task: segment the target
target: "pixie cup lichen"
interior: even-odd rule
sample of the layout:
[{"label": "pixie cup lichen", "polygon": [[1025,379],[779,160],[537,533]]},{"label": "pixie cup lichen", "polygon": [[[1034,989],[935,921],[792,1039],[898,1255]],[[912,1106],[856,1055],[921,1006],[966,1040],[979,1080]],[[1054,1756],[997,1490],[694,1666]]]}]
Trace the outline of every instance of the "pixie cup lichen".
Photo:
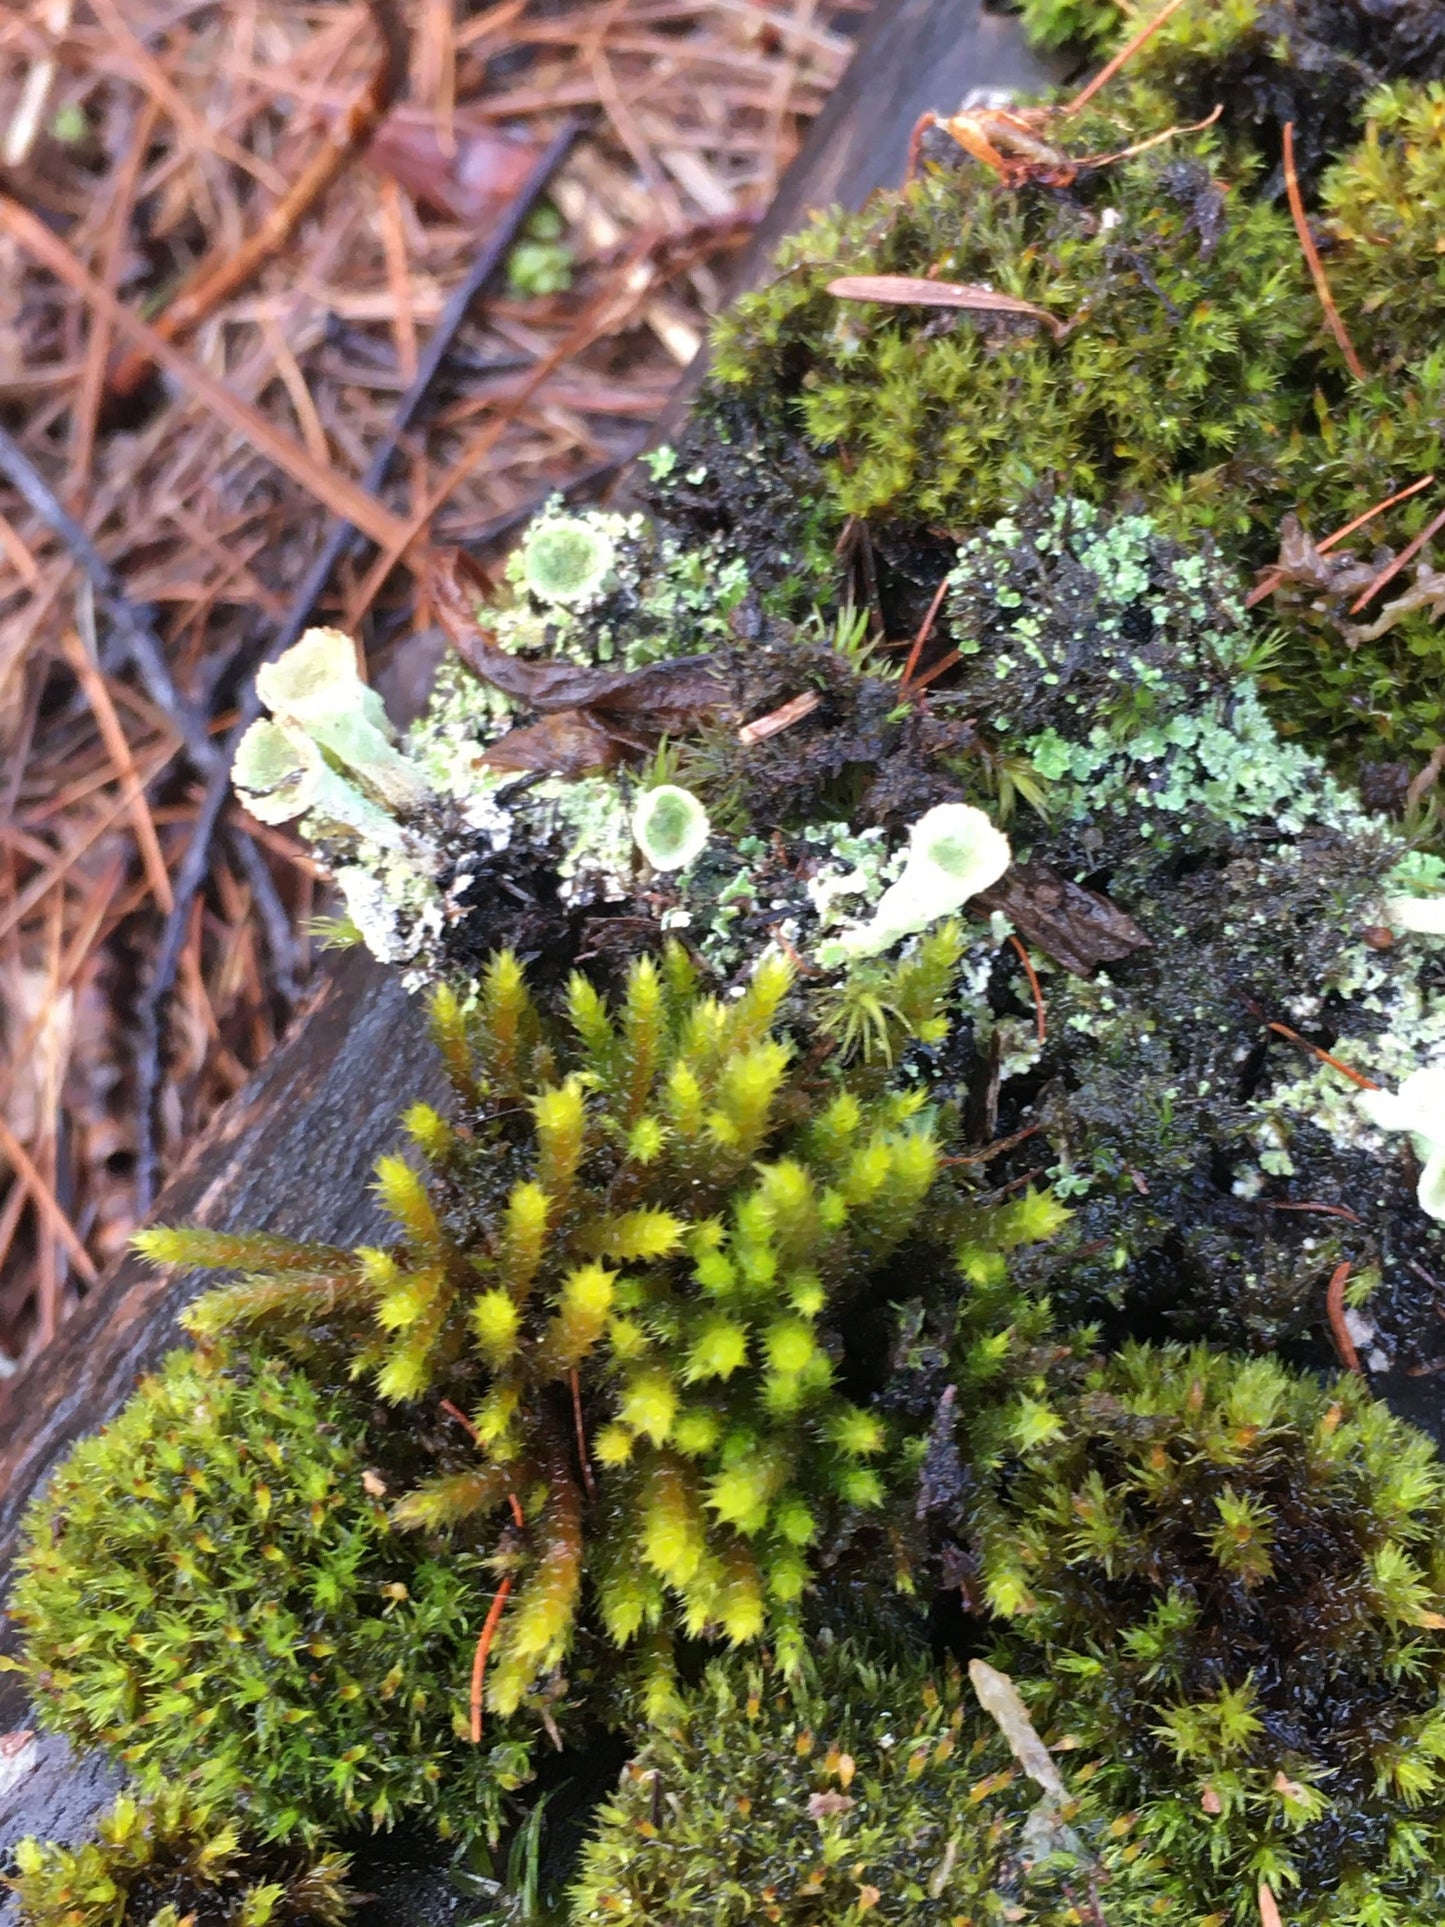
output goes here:
[{"label": "pixie cup lichen", "polygon": [[550,517],[539,521],[526,538],[521,549],[522,576],[526,586],[540,602],[579,608],[593,601],[603,592],[615,561],[615,546],[602,517],[592,515]]},{"label": "pixie cup lichen", "polygon": [[695,795],[675,784],[659,784],[645,791],[637,804],[632,821],[634,839],[653,869],[665,872],[683,869],[696,860],[707,844],[711,832],[707,810]]},{"label": "pixie cup lichen", "polygon": [[1007,837],[996,828],[984,811],[969,805],[947,802],[928,811],[913,825],[905,868],[897,880],[883,893],[869,922],[845,931],[824,947],[830,956],[820,960],[855,961],[874,957],[957,911],[969,899],[999,880],[1010,863],[1011,851]]},{"label": "pixie cup lichen", "polygon": [[1423,1164],[1416,1193],[1422,1210],[1435,1219],[1445,1219],[1445,1063],[1435,1063],[1415,1072],[1405,1079],[1397,1091],[1361,1090],[1356,1101],[1378,1128],[1387,1132],[1408,1132]]}]

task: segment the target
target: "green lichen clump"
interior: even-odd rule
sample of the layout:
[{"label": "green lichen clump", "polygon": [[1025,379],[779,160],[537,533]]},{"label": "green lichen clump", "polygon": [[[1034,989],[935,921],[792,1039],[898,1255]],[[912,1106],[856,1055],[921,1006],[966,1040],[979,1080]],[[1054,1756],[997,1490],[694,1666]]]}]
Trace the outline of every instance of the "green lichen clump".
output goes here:
[{"label": "green lichen clump", "polygon": [[219,1927],[283,1927],[287,1923],[319,1923],[321,1927],[342,1927],[352,1899],[345,1885],[347,1860],[331,1853],[308,1863],[272,1850],[259,1852],[244,1847],[237,1827],[196,1804],[185,1791],[162,1789],[148,1802],[123,1794],[98,1822],[99,1838],[72,1849],[25,1838],[13,1849],[17,1873],[7,1882],[16,1896],[22,1927]]},{"label": "green lichen clump", "polygon": [[[508,1713],[569,1654],[588,1580],[606,1633],[621,1647],[643,1639],[655,1695],[669,1692],[671,1629],[750,1641],[766,1628],[795,1653],[798,1603],[809,1582],[814,1546],[880,1506],[885,1427],[840,1384],[842,1327],[897,1247],[922,1227],[939,1178],[939,1135],[922,1090],[879,1082],[871,1096],[808,1066],[778,1023],[794,974],[782,958],[761,965],[742,995],[725,1003],[700,994],[684,952],[636,963],[616,1012],[580,974],[570,982],[565,1023],[544,1022],[514,958],[502,953],[486,970],[470,1020],[447,993],[437,1000],[439,1035],[462,1105],[454,1124],[419,1106],[407,1123],[437,1172],[431,1192],[399,1159],[383,1166],[383,1189],[406,1234],[400,1248],[268,1264],[258,1250],[251,1279],[202,1301],[188,1321],[200,1333],[271,1317],[324,1317],[340,1300],[367,1315],[359,1360],[392,1401],[446,1393],[465,1400],[478,1450],[474,1462],[429,1480],[401,1499],[395,1516],[412,1528],[506,1519],[515,1496],[524,1530],[502,1561],[518,1582],[488,1671],[487,1703]],[[142,1239],[152,1255],[187,1264],[211,1257],[205,1234],[161,1232]],[[957,936],[934,946],[931,980],[913,991],[937,1013],[950,987]],[[588,1509],[593,1470],[578,1459],[581,1424],[603,1503]]]},{"label": "green lichen clump", "polygon": [[494,1823],[502,1790],[525,1777],[525,1755],[503,1740],[490,1752],[465,1748],[465,1671],[475,1619],[479,1563],[462,1552],[431,1559],[390,1528],[356,1402],[319,1390],[302,1374],[253,1356],[174,1354],[103,1432],[77,1446],[32,1512],[7,1612],[26,1636],[22,1668],[45,1726],[113,1753],[146,1794],[180,1784],[203,1805],[240,1817],[264,1838],[312,1837],[353,1824],[389,1825],[405,1810],[425,1814],[445,1832],[472,1833]]},{"label": "green lichen clump", "polygon": [[636,1927],[729,1927],[754,1920],[823,1927],[873,1920],[922,1927],[1004,1921],[1054,1927],[1085,1921],[1091,1894],[1113,1927],[1134,1927],[1172,1917],[1148,1862],[1128,1851],[1131,1829],[1072,1797],[1044,1818],[1037,1794],[978,1715],[953,1671],[878,1665],[843,1644],[821,1650],[791,1687],[753,1666],[713,1664],[677,1719],[650,1737],[599,1814],[573,1896],[573,1922]]},{"label": "green lichen clump", "polygon": [[[1036,960],[1049,1019],[1044,1040],[1012,1038],[1000,1061],[999,1133],[1034,1132],[996,1168],[1002,1178],[1035,1169],[1046,1145],[1048,1178],[1074,1214],[1067,1235],[1039,1259],[1052,1291],[1080,1313],[1160,1319],[1176,1333],[1249,1344],[1288,1342],[1322,1318],[1324,1280],[1342,1258],[1353,1264],[1352,1303],[1369,1294],[1376,1363],[1418,1344],[1419,1272],[1435,1265],[1436,1233],[1410,1203],[1410,1166],[1375,1130],[1349,1073],[1392,1087],[1431,1064],[1441,1048],[1437,935],[1389,930],[1391,893],[1416,857],[1307,751],[1279,737],[1246,670],[1267,657],[1217,556],[1167,539],[1148,517],[1105,514],[1072,498],[1036,498],[963,544],[945,605],[946,641],[961,652],[956,697],[1003,759],[1033,774],[1043,807],[1011,825],[1015,856],[1126,908],[1147,941],[1101,968],[1058,967],[1044,927]],[[1349,1198],[1362,1222],[1293,1207]],[[1311,1054],[1313,1043],[1347,1066],[1344,1072]]]},{"label": "green lichen clump", "polygon": [[1234,1918],[1258,1881],[1271,1885],[1288,1919],[1304,1922],[1423,1923],[1445,1906],[1440,1857],[1445,1811],[1445,1539],[1445,1479],[1432,1445],[1347,1381],[1328,1388],[1265,1359],[1238,1362],[1201,1349],[1132,1346],[1077,1376],[1051,1404],[1052,1424],[1014,1454],[1006,1477],[982,1496],[972,1523],[986,1598],[1053,1686],[1050,1714],[1086,1747],[1107,1749],[1098,1784],[1108,1800],[1139,1814],[1139,1835],[1187,1880],[1194,1914]]},{"label": "green lichen clump", "polygon": [[515,653],[565,657],[583,664],[638,668],[656,661],[704,651],[729,634],[727,619],[748,590],[748,572],[741,560],[715,541],[683,542],[660,532],[646,517],[593,510],[567,511],[557,497],[532,523],[505,568],[513,599],[484,613],[501,646]]}]

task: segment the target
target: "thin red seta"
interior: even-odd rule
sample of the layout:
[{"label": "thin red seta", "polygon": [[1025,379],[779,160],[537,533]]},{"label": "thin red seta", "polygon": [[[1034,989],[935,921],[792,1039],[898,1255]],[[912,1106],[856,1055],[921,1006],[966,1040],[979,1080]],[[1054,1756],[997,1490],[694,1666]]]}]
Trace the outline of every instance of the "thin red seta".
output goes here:
[{"label": "thin red seta", "polygon": [[1340,1060],[1321,1047],[1311,1042],[1289,1027],[1279,1022],[1269,1021],[1267,1028],[1293,1042],[1348,1078],[1362,1089],[1377,1090],[1381,1088],[1379,1084]]},{"label": "thin red seta", "polygon": [[569,1375],[577,1447],[583,1482],[589,1501],[595,1501],[597,1495],[595,1482],[591,1467],[581,1401],[579,1370],[573,1368]]},{"label": "thin red seta", "polygon": [[[1384,512],[1434,483],[1436,475],[1431,473],[1374,505],[1315,545],[1318,554],[1326,554],[1339,543]],[[1277,587],[1283,576],[1283,571],[1276,569],[1251,592],[1245,603],[1246,609],[1253,608]]]},{"label": "thin red seta", "polygon": [[1350,615],[1357,615],[1375,595],[1390,582],[1445,524],[1445,509],[1442,510],[1420,534],[1361,593],[1351,606]]},{"label": "thin red seta", "polygon": [[473,1441],[477,1441],[477,1433],[474,1423],[450,1400],[444,1397],[440,1402],[440,1409],[461,1424]]},{"label": "thin red seta", "polygon": [[1364,381],[1366,376],[1334,301],[1318,250],[1310,231],[1296,172],[1294,150],[1294,125],[1292,121],[1283,125],[1283,159],[1287,197],[1298,236],[1326,319],[1352,375],[1356,380]]},{"label": "thin red seta", "polygon": [[925,688],[958,662],[961,657],[961,651],[955,648],[911,684],[909,693],[914,694]]},{"label": "thin red seta", "polygon": [[480,1745],[483,1729],[483,1695],[486,1663],[512,1584],[512,1575],[505,1575],[501,1581],[485,1621],[475,1649],[471,1679],[470,1710],[470,1740],[473,1745]]},{"label": "thin red seta", "polygon": [[907,691],[923,649],[931,633],[948,586],[951,572],[946,572],[940,581],[907,658],[901,680],[900,690]]},{"label": "thin red seta", "polygon": [[1032,992],[1035,1009],[1038,1041],[1042,1046],[1046,1040],[1046,1025],[1045,1006],[1041,988],[1035,968],[1025,946],[1016,934],[1010,934],[1008,941],[1016,951],[1021,961]]},{"label": "thin red seta", "polygon": [[1363,1367],[1346,1321],[1344,1294],[1352,1269],[1350,1261],[1343,1261],[1336,1268],[1330,1279],[1326,1293],[1326,1312],[1332,1335],[1342,1363],[1346,1369],[1356,1374],[1363,1375]]}]

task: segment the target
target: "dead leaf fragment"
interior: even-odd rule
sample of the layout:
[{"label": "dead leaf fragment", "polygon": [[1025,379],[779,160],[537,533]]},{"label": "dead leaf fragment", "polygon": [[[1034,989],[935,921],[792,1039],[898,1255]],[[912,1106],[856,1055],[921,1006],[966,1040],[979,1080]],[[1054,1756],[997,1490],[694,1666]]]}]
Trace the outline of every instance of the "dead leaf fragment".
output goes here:
[{"label": "dead leaf fragment", "polygon": [[850,1795],[829,1790],[816,1792],[809,1797],[807,1809],[810,1819],[821,1820],[849,1812],[856,1803]]},{"label": "dead leaf fragment", "polygon": [[465,578],[463,561],[454,552],[440,558],[429,581],[439,621],[460,657],[477,676],[546,719],[558,719],[550,729],[532,725],[511,733],[489,748],[485,759],[491,768],[540,769],[571,776],[645,753],[664,735],[677,736],[714,717],[727,701],[727,691],[711,655],[680,657],[633,670],[591,667],[563,659],[529,659],[503,650],[477,620],[475,587]]},{"label": "dead leaf fragment", "polygon": [[392,177],[420,206],[464,225],[478,227],[496,217],[516,195],[538,157],[538,150],[499,132],[494,125],[456,115],[451,146],[444,145],[433,115],[408,105],[393,109],[373,136],[364,158],[373,171]]},{"label": "dead leaf fragment", "polygon": [[1222,1811],[1222,1802],[1219,1794],[1212,1785],[1206,1784],[1202,1791],[1200,1799],[1200,1806],[1203,1812],[1212,1817],[1218,1816]]},{"label": "dead leaf fragment", "polygon": [[1025,317],[1043,322],[1058,340],[1066,330],[1066,324],[1039,306],[976,284],[961,284],[903,275],[840,276],[828,284],[828,292],[841,299],[867,301],[885,305],[942,308]]},{"label": "dead leaf fragment", "polygon": [[1071,972],[1084,976],[1102,963],[1120,961],[1151,941],[1139,925],[1110,899],[1067,878],[1041,862],[1014,863],[998,883],[974,897],[973,904],[987,913],[997,909],[1007,916],[1021,936]]},{"label": "dead leaf fragment", "polygon": [[512,772],[537,772],[575,779],[612,767],[621,760],[621,748],[615,736],[584,710],[572,709],[545,716],[537,723],[512,729],[488,747],[480,762],[490,769]]},{"label": "dead leaf fragment", "polygon": [[995,1721],[1019,1765],[1048,1794],[1059,1800],[1065,1796],[1064,1782],[1051,1754],[1034,1727],[1031,1716],[1011,1677],[980,1659],[972,1659],[968,1668],[969,1679],[981,1707]]},{"label": "dead leaf fragment", "polygon": [[369,1496],[379,1499],[386,1495],[387,1487],[383,1478],[373,1470],[369,1468],[362,1470],[361,1481],[363,1488]]},{"label": "dead leaf fragment", "polygon": [[1257,1899],[1262,1927],[1283,1927],[1282,1919],[1273,1891],[1267,1883],[1260,1882],[1257,1891]]}]

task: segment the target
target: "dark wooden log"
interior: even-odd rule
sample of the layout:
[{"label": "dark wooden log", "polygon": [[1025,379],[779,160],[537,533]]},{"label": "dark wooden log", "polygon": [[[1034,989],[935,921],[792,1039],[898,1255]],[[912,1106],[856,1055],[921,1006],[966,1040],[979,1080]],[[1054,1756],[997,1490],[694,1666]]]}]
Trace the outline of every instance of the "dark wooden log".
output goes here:
[{"label": "dark wooden log", "polygon": [[[305,1016],[241,1093],[226,1107],[162,1193],[155,1216],[163,1222],[194,1221],[223,1229],[264,1228],[299,1237],[350,1243],[376,1236],[381,1228],[368,1181],[374,1160],[395,1142],[397,1117],[408,1102],[441,1094],[442,1074],[416,1008],[395,977],[362,954],[352,952],[327,970]],[[911,128],[923,110],[953,111],[971,94],[1042,85],[1049,77],[1027,57],[1015,23],[984,11],[978,0],[880,0],[844,79],[816,124],[738,272],[738,287],[758,280],[773,245],[814,208],[836,202],[855,207],[902,176]],[[134,1259],[125,1259],[96,1288],[41,1360],[0,1390],[0,1585],[24,1508],[71,1443],[115,1414],[141,1376],[176,1340],[176,1316],[203,1282],[195,1277],[162,1278]],[[0,1736],[0,1858],[25,1833],[66,1840],[77,1837],[117,1784],[114,1770],[93,1758],[77,1760],[55,1739],[10,1745]],[[0,1674],[0,1735],[18,1736],[28,1725],[25,1701],[12,1676]],[[0,1925],[13,1915],[0,1903]]]}]

